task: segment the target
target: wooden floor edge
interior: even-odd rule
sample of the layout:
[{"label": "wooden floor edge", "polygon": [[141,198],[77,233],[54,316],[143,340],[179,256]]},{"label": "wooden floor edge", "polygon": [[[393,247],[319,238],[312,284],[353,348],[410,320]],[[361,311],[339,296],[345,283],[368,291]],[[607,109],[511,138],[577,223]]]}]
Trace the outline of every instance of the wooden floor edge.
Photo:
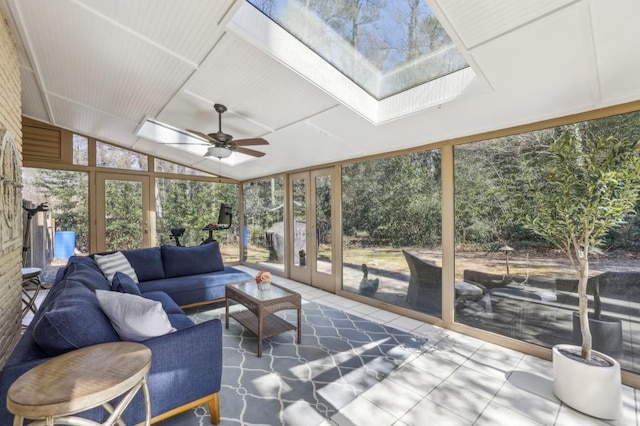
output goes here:
[{"label": "wooden floor edge", "polygon": [[185,305],[181,305],[180,308],[183,309],[206,305],[218,302],[223,302],[225,301],[225,297],[221,297],[223,298],[213,299],[209,300]]},{"label": "wooden floor edge", "polygon": [[[209,402],[218,400],[218,393],[213,393],[202,398],[198,399],[186,404],[156,416],[151,419],[151,424],[156,423],[174,416],[192,408],[194,408]],[[215,415],[219,421],[219,409],[217,414],[211,413],[213,421]],[[145,422],[141,422],[135,426],[144,426]]]}]

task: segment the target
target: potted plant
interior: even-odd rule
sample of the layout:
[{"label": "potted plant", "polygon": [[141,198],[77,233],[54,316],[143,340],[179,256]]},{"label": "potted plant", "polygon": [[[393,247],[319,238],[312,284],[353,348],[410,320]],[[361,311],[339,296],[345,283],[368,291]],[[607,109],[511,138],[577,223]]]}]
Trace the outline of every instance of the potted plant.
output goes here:
[{"label": "potted plant", "polygon": [[[593,312],[588,312],[588,319],[589,327],[592,337],[592,348],[615,358],[622,357],[623,347],[622,322],[620,318],[604,315],[602,313],[602,302],[600,294],[601,288],[607,286],[609,281],[614,273],[610,272],[605,273],[589,278],[587,284],[587,293],[593,295]],[[573,313],[573,343],[580,344],[582,339],[579,312]]]},{"label": "potted plant", "polygon": [[[604,245],[604,238],[608,230],[621,224],[626,215],[633,211],[640,197],[640,143],[612,137],[583,137],[577,127],[560,134],[550,146],[547,159],[543,163],[543,179],[531,179],[524,184],[521,197],[514,209],[520,222],[527,228],[549,241],[566,255],[577,275],[578,289],[579,326],[582,338],[582,346],[558,345],[553,348],[554,392],[558,398],[572,407],[592,416],[604,418],[615,418],[619,415],[621,403],[621,382],[620,365],[616,360],[604,354],[592,350],[592,336],[589,324],[587,288],[589,277],[589,255],[599,250]],[[596,306],[599,312],[600,301],[597,293]]]}]

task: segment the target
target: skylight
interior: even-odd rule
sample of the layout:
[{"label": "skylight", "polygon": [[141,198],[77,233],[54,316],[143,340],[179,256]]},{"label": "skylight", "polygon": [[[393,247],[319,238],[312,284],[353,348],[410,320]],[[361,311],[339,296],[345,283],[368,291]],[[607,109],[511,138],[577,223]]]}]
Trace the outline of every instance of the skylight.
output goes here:
[{"label": "skylight", "polygon": [[381,100],[466,68],[468,64],[453,43],[424,0],[395,1],[373,0],[341,0],[337,1],[315,0],[246,0],[252,5],[319,55],[348,78],[377,100]]}]

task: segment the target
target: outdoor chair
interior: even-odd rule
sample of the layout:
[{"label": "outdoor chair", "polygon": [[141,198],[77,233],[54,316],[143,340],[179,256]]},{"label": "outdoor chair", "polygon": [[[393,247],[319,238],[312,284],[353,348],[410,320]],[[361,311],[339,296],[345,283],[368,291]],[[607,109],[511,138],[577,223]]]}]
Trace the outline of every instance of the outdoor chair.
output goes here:
[{"label": "outdoor chair", "polygon": [[440,317],[442,312],[442,269],[431,261],[423,260],[404,250],[402,250],[410,271],[410,277],[406,300],[408,304],[417,309],[432,315]]}]

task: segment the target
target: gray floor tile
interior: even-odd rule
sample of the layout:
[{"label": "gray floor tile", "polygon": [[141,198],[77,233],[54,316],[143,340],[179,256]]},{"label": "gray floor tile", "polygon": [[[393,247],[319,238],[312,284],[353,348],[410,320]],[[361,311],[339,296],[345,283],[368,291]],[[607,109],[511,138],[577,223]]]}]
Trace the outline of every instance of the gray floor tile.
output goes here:
[{"label": "gray floor tile", "polygon": [[410,389],[422,397],[426,396],[430,392],[442,382],[441,378],[425,372],[409,364],[394,371],[388,376],[387,380],[391,380],[401,385]]},{"label": "gray floor tile", "polygon": [[417,356],[411,361],[411,365],[419,369],[441,378],[445,379],[461,366],[454,362],[437,356],[428,352]]},{"label": "gray floor tile", "polygon": [[506,380],[497,378],[493,376],[482,373],[464,366],[461,366],[446,379],[447,382],[451,383],[474,393],[488,398],[492,398],[506,382]]},{"label": "gray floor tile", "polygon": [[463,418],[428,399],[422,399],[415,407],[402,417],[399,419],[408,426],[424,426],[428,424],[442,426],[469,426],[473,423]]},{"label": "gray floor tile", "polygon": [[[561,407],[555,424],[559,426],[606,426],[610,423],[604,421],[581,413],[563,404]],[[630,423],[625,423],[628,425]]]},{"label": "gray floor tile", "polygon": [[443,382],[426,397],[428,399],[444,407],[469,421],[474,422],[489,403],[490,399],[478,395],[458,386],[447,382]]},{"label": "gray floor tile", "polygon": [[[475,426],[494,426],[498,425],[519,426],[539,426],[544,424],[532,419],[508,408],[495,403],[490,403],[480,416],[480,418],[476,421]],[[552,425],[553,422],[549,423],[543,423],[546,425]]]},{"label": "gray floor tile", "polygon": [[371,426],[374,420],[376,426],[390,426],[398,420],[393,416],[366,399],[362,398],[358,398],[343,408],[330,419],[340,426]]},{"label": "gray floor tile", "polygon": [[554,379],[553,378],[553,366],[551,362],[546,360],[541,359],[530,355],[525,355],[521,360],[516,367],[516,370],[528,372],[532,373],[550,380]]},{"label": "gray floor tile", "polygon": [[361,396],[383,409],[397,418],[401,417],[405,414],[416,404],[423,398],[414,391],[391,380],[385,380],[374,386],[362,394]]},{"label": "gray floor tile", "polygon": [[553,424],[560,408],[560,402],[552,394],[547,400],[547,397],[540,396],[533,392],[515,386],[507,382],[500,389],[492,401],[492,403],[499,404],[512,410],[518,412],[543,424]]}]

